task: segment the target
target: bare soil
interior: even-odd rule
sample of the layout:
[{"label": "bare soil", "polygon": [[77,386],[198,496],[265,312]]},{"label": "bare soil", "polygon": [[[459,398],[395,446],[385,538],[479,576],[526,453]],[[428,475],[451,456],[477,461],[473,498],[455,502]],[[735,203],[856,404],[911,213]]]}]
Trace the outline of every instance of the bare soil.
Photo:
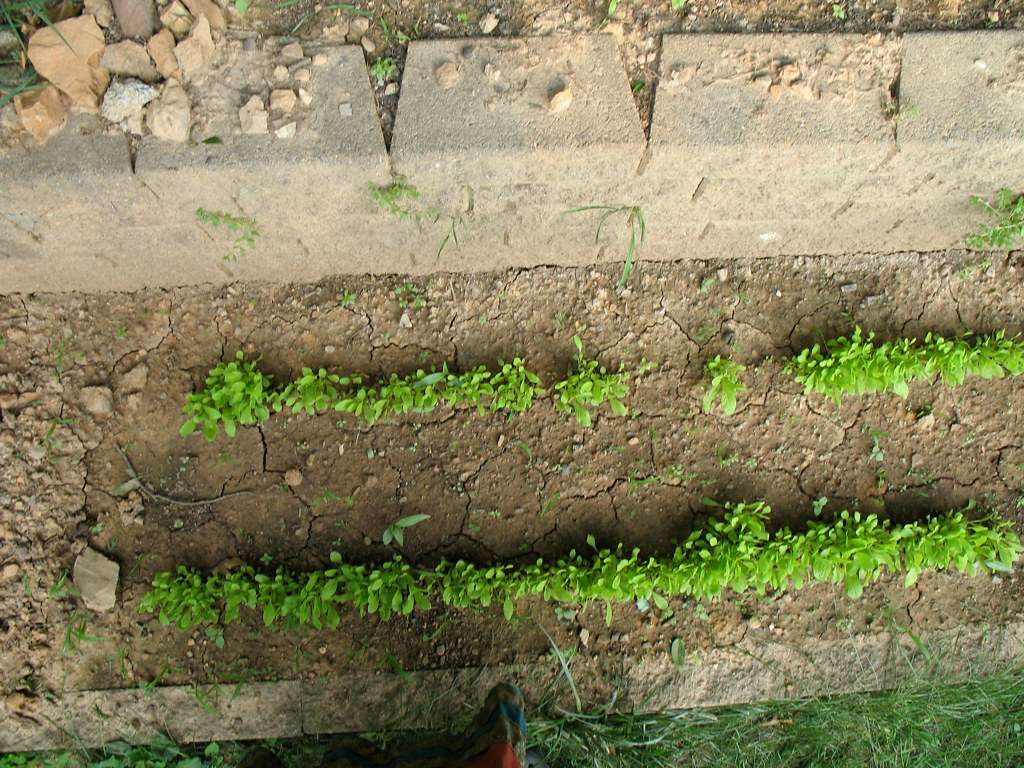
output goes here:
[{"label": "bare soil", "polygon": [[[41,295],[0,297],[0,683],[5,693],[294,677],[370,669],[429,669],[534,661],[548,654],[544,626],[560,645],[605,666],[667,651],[673,638],[682,636],[691,652],[736,643],[749,632],[773,633],[792,640],[1006,622],[1020,614],[1022,588],[1016,574],[1002,579],[930,575],[909,591],[895,578],[876,585],[859,602],[846,599],[839,588],[816,587],[780,597],[734,597],[701,605],[675,600],[673,622],[621,605],[605,627],[603,605],[573,613],[536,602],[511,626],[495,611],[435,611],[387,622],[346,614],[338,631],[292,633],[265,631],[255,617],[226,629],[222,648],[214,636],[165,628],[136,608],[154,573],[184,563],[203,568],[262,560],[302,568],[322,567],[332,549],[374,562],[393,554],[379,542],[384,528],[399,517],[424,512],[432,519],[408,531],[404,554],[419,565],[454,556],[486,561],[561,555],[593,533],[600,542],[663,552],[713,513],[702,501],[769,500],[777,523],[798,526],[810,516],[813,499],[828,497],[827,511],[852,506],[905,520],[977,500],[1021,521],[1017,500],[1024,491],[1023,391],[1018,381],[971,381],[960,388],[915,383],[906,402],[894,396],[850,398],[840,406],[803,392],[780,368],[792,351],[860,324],[885,336],[1021,330],[1023,253],[979,261],[978,255],[955,252],[872,257],[640,265],[627,291],[615,291],[618,268],[533,270],[424,280],[425,308],[404,314],[393,292],[405,279],[381,276],[284,286],[253,284],[100,295]],[[367,426],[348,418],[275,415],[263,426],[212,442],[178,436],[181,404],[216,362],[244,348],[281,381],[312,365],[378,375],[446,364],[459,369],[521,354],[548,382],[562,375],[572,361],[574,333],[607,365],[634,368],[645,358],[659,365],[634,383],[626,419],[602,411],[586,430],[546,402],[515,418],[445,408]],[[54,585],[88,543],[122,566],[118,608],[94,616]],[[701,413],[702,366],[715,353],[729,353],[749,367],[739,410],[731,417]],[[131,475],[117,448],[121,446],[143,480],[163,494],[186,502],[247,490],[249,494],[191,506],[112,495]],[[87,638],[66,634],[69,623],[85,618]],[[283,482],[288,469],[302,473],[298,487]],[[344,291],[356,294],[351,307],[338,303]]]}]

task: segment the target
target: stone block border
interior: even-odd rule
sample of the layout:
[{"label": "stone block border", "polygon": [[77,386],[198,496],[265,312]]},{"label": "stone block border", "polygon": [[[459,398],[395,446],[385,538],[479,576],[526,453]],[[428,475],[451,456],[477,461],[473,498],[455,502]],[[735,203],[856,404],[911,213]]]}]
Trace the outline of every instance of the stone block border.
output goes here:
[{"label": "stone block border", "polygon": [[[585,206],[640,206],[648,224],[641,260],[941,250],[957,246],[982,221],[968,197],[1024,186],[1024,31],[883,34],[665,35],[649,142],[645,138],[614,41],[610,36],[415,41],[410,44],[390,153],[384,144],[361,51],[355,46],[310,45],[302,102],[266,109],[289,109],[288,124],[263,135],[247,134],[245,105],[279,78],[285,41],[226,41],[207,80],[189,86],[198,114],[189,144],[175,145],[148,138],[135,148],[84,115],[42,148],[0,150],[0,293],[64,290],[104,291],[243,280],[312,281],[329,274],[462,272],[622,261],[631,232],[623,214],[598,228],[599,213],[566,213]],[[198,208],[222,216],[202,219]]]},{"label": "stone block border", "polygon": [[[163,732],[179,742],[240,740],[382,730],[413,722],[439,729],[464,721],[495,683],[508,680],[520,686],[531,704],[547,700],[571,709],[574,701],[556,662],[527,666],[409,672],[401,675],[369,672],[321,679],[192,687],[174,686],[97,691],[67,691],[55,698],[40,698],[0,711],[0,751],[26,751],[97,746],[117,738],[141,744]],[[881,689],[895,686],[913,671],[932,670],[952,681],[981,675],[1020,662],[1024,648],[1024,622],[998,626],[979,624],[927,633],[918,638],[894,631],[791,644],[769,631],[750,632],[736,645],[709,651],[677,668],[667,653],[625,661],[613,671],[593,657],[576,659],[571,668],[585,708],[596,709],[607,704],[606,691],[617,689],[620,710],[639,713]]]}]

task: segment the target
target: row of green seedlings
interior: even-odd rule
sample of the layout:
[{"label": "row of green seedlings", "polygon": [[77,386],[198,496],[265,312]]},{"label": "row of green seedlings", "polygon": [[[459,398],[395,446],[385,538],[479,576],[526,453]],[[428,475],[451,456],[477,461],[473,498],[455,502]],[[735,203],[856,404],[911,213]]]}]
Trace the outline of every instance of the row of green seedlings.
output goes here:
[{"label": "row of green seedlings", "polygon": [[220,575],[205,575],[182,565],[175,570],[158,573],[140,604],[140,613],[158,612],[159,622],[185,629],[203,624],[231,623],[239,620],[243,608],[259,611],[266,626],[333,628],[339,625],[338,606],[346,605],[384,620],[442,604],[457,608],[501,606],[506,620],[514,617],[518,600],[533,595],[558,603],[604,602],[609,623],[614,603],[639,603],[667,611],[672,596],[715,599],[728,589],[738,594],[751,590],[776,593],[812,582],[841,584],[852,599],[886,573],[904,573],[904,585],[911,586],[927,570],[955,570],[968,575],[991,571],[1010,572],[1023,549],[1011,523],[993,516],[973,521],[967,515],[973,505],[919,522],[895,525],[872,514],[842,511],[830,521],[812,520],[803,532],[769,529],[770,507],[762,502],[725,505],[723,518],[712,520],[706,529],[694,531],[669,557],[642,557],[639,550],[599,549],[592,535],[587,537],[590,554],[573,551],[558,561],[480,566],[464,561],[442,561],[433,569],[416,568],[399,556],[376,567],[346,562],[338,552],[331,553],[332,568],[296,574],[280,566],[275,572],[260,572],[245,565]]},{"label": "row of green seedlings", "polygon": [[[945,385],[954,386],[962,384],[968,376],[990,379],[1024,374],[1024,343],[1016,337],[1008,338],[1004,330],[991,335],[971,335],[950,339],[929,332],[922,340],[909,338],[877,343],[874,332],[865,334],[858,326],[849,337],[841,336],[804,349],[785,363],[784,370],[804,387],[805,394],[818,393],[840,404],[843,396],[890,392],[906,398],[912,381],[940,378]],[[705,369],[710,381],[705,391],[704,410],[710,411],[716,400],[720,400],[723,412],[728,415],[736,411],[738,394],[746,388],[740,378],[745,366],[717,355],[707,363]]]},{"label": "row of green seedlings", "polygon": [[[386,380],[370,384],[361,375],[342,375],[304,368],[300,377],[281,388],[274,388],[273,377],[259,371],[258,360],[248,361],[240,350],[233,361],[219,363],[207,376],[204,389],[189,395],[182,411],[188,416],[179,431],[185,437],[200,428],[207,440],[215,440],[221,427],[229,437],[235,436],[238,425],[253,425],[266,421],[271,413],[290,408],[292,412],[313,415],[329,411],[352,414],[372,424],[385,417],[409,413],[430,413],[443,403],[451,407],[468,406],[493,412],[524,413],[537,399],[548,394],[539,377],[527,368],[522,358],[500,363],[496,371],[480,366],[464,373],[453,373],[445,364],[439,372],[419,370],[407,376],[392,375]],[[555,410],[573,415],[582,426],[592,425],[591,409],[607,404],[616,415],[625,415],[630,376],[622,367],[613,372],[585,356],[581,339],[574,337],[577,353],[575,365],[565,378],[552,387]]]}]

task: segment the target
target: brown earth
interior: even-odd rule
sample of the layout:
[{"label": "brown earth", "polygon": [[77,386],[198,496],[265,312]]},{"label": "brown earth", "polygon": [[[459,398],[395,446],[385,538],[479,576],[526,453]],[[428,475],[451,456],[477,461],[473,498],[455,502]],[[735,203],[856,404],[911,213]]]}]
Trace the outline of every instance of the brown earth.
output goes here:
[{"label": "brown earth", "polygon": [[[535,661],[549,651],[543,625],[560,645],[609,668],[631,658],[667,653],[673,637],[683,637],[692,653],[738,642],[751,631],[793,640],[1003,622],[1020,616],[1020,580],[930,575],[909,591],[891,578],[851,602],[837,589],[819,586],[776,598],[749,596],[696,605],[676,599],[672,621],[622,605],[605,627],[603,605],[572,611],[532,602],[511,626],[495,611],[435,611],[387,622],[345,614],[337,632],[267,632],[253,619],[227,628],[220,648],[215,635],[166,629],[136,608],[154,573],[184,563],[208,569],[236,558],[257,564],[264,558],[299,568],[321,567],[333,548],[352,558],[378,560],[392,553],[379,543],[383,529],[399,517],[425,511],[432,519],[408,531],[404,554],[421,565],[455,555],[481,561],[561,555],[593,533],[600,543],[663,552],[713,513],[701,500],[769,500],[778,524],[798,525],[810,515],[811,501],[826,495],[830,512],[848,505],[906,520],[975,499],[1021,521],[1017,500],[1024,491],[1024,442],[1018,425],[1024,394],[1017,381],[971,381],[959,388],[915,383],[906,402],[892,395],[847,399],[840,408],[817,396],[808,397],[781,371],[781,360],[804,345],[860,324],[885,336],[1021,330],[1023,253],[988,258],[955,252],[854,258],[641,264],[626,292],[615,291],[618,269],[547,269],[423,280],[426,307],[404,314],[394,295],[400,278],[374,277],[285,286],[252,284],[119,294],[0,297],[0,664],[4,692],[128,687],[154,680],[177,683],[304,677],[362,669],[427,669]],[[376,374],[442,365],[464,368],[522,354],[547,382],[562,375],[572,360],[574,333],[608,366],[658,363],[634,383],[626,419],[602,411],[588,430],[555,411],[548,400],[516,418],[446,408],[366,426],[347,418],[276,415],[260,429],[244,428],[235,439],[179,438],[180,405],[213,365],[240,349],[263,356],[264,369],[285,380],[305,365]],[[120,605],[112,614],[92,615],[55,584],[88,542],[121,565]],[[716,353],[729,353],[748,366],[739,410],[731,417],[701,413],[703,363]],[[207,499],[244,490],[252,494],[190,506],[111,495],[130,475],[117,447],[122,446],[140,476],[160,493],[181,500]],[[301,472],[301,485],[284,484],[287,470]],[[85,618],[84,638],[66,632]],[[350,308],[338,303],[344,291],[356,294]]]}]

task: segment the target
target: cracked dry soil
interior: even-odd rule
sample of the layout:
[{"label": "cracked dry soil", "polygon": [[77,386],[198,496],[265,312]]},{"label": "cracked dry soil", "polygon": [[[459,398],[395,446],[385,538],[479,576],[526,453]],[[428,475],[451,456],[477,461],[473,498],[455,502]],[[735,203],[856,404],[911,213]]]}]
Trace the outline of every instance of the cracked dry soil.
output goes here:
[{"label": "cracked dry soil", "polygon": [[[770,501],[778,524],[801,525],[816,497],[829,497],[828,511],[851,506],[905,520],[977,499],[1021,521],[1015,501],[1024,491],[1023,391],[1017,381],[972,381],[957,389],[915,384],[906,402],[892,395],[847,399],[841,407],[802,392],[782,371],[781,360],[802,346],[860,324],[885,336],[1021,330],[1023,257],[1020,252],[979,264],[977,255],[954,252],[847,258],[642,264],[624,295],[614,290],[619,268],[534,270],[423,280],[427,306],[406,316],[394,296],[400,277],[331,279],[310,285],[202,287],[128,294],[0,297],[0,672],[4,692],[130,687],[155,679],[167,683],[273,679],[382,668],[424,669],[535,661],[548,651],[541,625],[596,668],[611,670],[645,655],[664,654],[676,636],[693,652],[739,642],[748,632],[769,633],[791,642],[909,628],[919,631],[1018,618],[1022,593],[1019,578],[927,576],[911,591],[892,578],[873,586],[860,601],[846,600],[839,589],[815,587],[776,598],[733,597],[699,607],[674,599],[675,623],[620,605],[607,628],[602,605],[556,617],[552,606],[534,602],[519,607],[526,619],[507,625],[499,611],[433,611],[384,623],[347,612],[338,631],[290,634],[263,630],[256,616],[225,629],[223,648],[202,630],[188,633],[165,628],[136,608],[154,573],[184,563],[205,568],[267,556],[297,568],[321,567],[332,549],[373,562],[392,554],[379,543],[383,529],[398,517],[423,512],[432,518],[407,532],[405,554],[418,564],[459,556],[481,561],[561,555],[593,533],[600,543],[663,553],[710,514],[701,499]],[[625,419],[601,410],[590,430],[555,412],[548,400],[516,418],[443,408],[367,426],[347,417],[275,414],[266,424],[214,442],[178,436],[181,404],[216,362],[244,348],[280,381],[311,365],[376,375],[448,364],[458,369],[520,355],[550,383],[571,365],[574,332],[606,365],[633,368],[645,357],[659,366],[634,382]],[[53,586],[88,543],[122,566],[118,608],[96,616]],[[749,367],[739,409],[732,417],[701,413],[703,363],[716,353],[729,353]],[[246,491],[214,503],[185,506],[112,491],[130,478],[119,445],[147,484],[168,497],[190,501]],[[68,622],[84,618],[90,638],[65,645]],[[356,294],[354,305],[340,306],[343,291]]]}]

